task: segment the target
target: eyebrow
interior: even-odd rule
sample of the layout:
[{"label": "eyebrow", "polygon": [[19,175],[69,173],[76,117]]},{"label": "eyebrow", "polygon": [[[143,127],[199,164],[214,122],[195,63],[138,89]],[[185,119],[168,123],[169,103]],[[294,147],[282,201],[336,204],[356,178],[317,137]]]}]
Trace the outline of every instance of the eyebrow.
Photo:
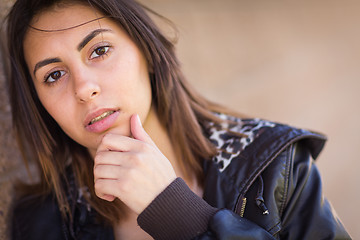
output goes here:
[{"label": "eyebrow", "polygon": [[87,43],[88,43],[94,38],[101,33],[111,31],[110,29],[97,29],[91,32],[82,40],[78,46],[77,50],[80,51],[85,47]]},{"label": "eyebrow", "polygon": [[59,58],[49,58],[44,60],[43,60],[37,63],[34,68],[33,75],[35,76],[36,71],[40,68],[46,65],[53,63],[61,62],[61,59]]},{"label": "eyebrow", "polygon": [[[109,29],[96,29],[88,34],[79,44],[77,48],[78,51],[80,51],[94,38],[101,33],[106,32],[111,32],[111,30]],[[61,59],[56,57],[57,58],[50,58],[43,60],[39,62],[35,65],[33,73],[35,77],[35,75],[36,71],[40,68],[52,63],[56,63],[61,62]]]}]

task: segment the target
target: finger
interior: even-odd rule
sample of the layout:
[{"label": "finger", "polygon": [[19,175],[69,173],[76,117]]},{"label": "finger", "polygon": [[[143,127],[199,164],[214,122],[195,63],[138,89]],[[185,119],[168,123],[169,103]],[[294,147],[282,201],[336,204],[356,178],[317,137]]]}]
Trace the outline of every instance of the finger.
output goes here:
[{"label": "finger", "polygon": [[129,137],[117,134],[107,133],[109,134],[104,135],[98,147],[97,152],[109,151],[126,152],[133,150],[134,147],[139,140],[134,139]]},{"label": "finger", "polygon": [[[139,214],[143,211],[156,196],[152,192],[147,190],[138,192],[134,184],[130,181],[126,181],[107,179],[98,179],[95,183],[95,192],[98,197],[108,201],[112,201],[116,198],[118,198],[131,208],[135,212]],[[133,195],[136,195],[135,199]]]},{"label": "finger", "polygon": [[134,191],[134,188],[131,182],[123,180],[111,179],[97,179],[94,184],[95,192],[98,197],[106,200],[110,196],[121,199],[125,197],[125,199],[127,194],[128,196],[130,192]]},{"label": "finger", "polygon": [[99,152],[96,153],[94,160],[94,167],[96,167],[98,165],[121,165],[122,163],[121,159],[124,157],[122,156],[125,152],[104,151],[103,151]]},{"label": "finger", "polygon": [[104,200],[111,202],[115,200],[117,198],[114,196],[105,194],[105,196],[104,194],[101,198]]},{"label": "finger", "polygon": [[96,181],[98,179],[121,179],[124,175],[125,177],[126,171],[128,171],[129,170],[125,167],[117,165],[107,165],[99,164],[94,167],[94,181]]},{"label": "finger", "polygon": [[113,180],[99,179],[95,181],[95,186],[94,184],[95,192],[96,196],[97,196],[102,199],[108,201],[114,201],[116,197],[113,190],[111,192],[111,188],[114,189],[116,189],[115,185],[117,185],[117,181],[115,180]]},{"label": "finger", "polygon": [[134,138],[144,142],[148,143],[152,145],[155,145],[151,138],[144,129],[142,125],[141,121],[138,114],[133,114],[131,117],[130,122],[130,126],[131,132]]}]

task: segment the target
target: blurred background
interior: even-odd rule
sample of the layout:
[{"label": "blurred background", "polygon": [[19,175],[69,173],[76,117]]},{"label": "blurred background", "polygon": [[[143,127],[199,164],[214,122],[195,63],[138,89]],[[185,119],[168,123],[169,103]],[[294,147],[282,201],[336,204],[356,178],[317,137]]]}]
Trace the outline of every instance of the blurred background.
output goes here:
[{"label": "blurred background", "polygon": [[[360,210],[357,206],[360,198],[359,180],[356,175],[360,168],[360,162],[357,151],[360,147],[360,16],[360,1],[314,0],[295,1],[267,0],[141,0],[142,3],[171,20],[178,28],[177,52],[188,80],[193,84],[198,91],[210,99],[223,104],[249,116],[259,117],[321,132],[327,135],[329,139],[325,148],[317,161],[322,175],[325,194],[332,204],[348,230],[354,239],[360,239],[360,230],[355,216],[360,216]],[[0,192],[0,239],[5,237],[6,218],[8,214],[8,205],[11,200],[12,189],[10,180],[16,175],[25,174],[21,165],[11,133],[8,101],[5,94],[3,71],[0,67]],[[174,32],[167,24],[155,17],[154,19],[161,25],[168,36],[175,37]],[[12,0],[0,0],[2,15],[11,5]]]},{"label": "blurred background", "polygon": [[[324,133],[329,139],[325,148],[317,161],[322,175],[325,194],[332,204],[348,230],[354,239],[360,239],[360,230],[358,222],[355,217],[360,215],[360,210],[357,206],[360,201],[360,191],[358,174],[360,167],[359,149],[360,143],[360,1],[314,0],[292,1],[270,0],[141,0],[143,4],[155,10],[175,23],[179,31],[177,47],[179,57],[188,80],[194,85],[198,91],[210,99],[221,103],[247,115],[290,124],[294,126],[310,129]],[[162,24],[170,37],[175,36],[168,26]]]}]

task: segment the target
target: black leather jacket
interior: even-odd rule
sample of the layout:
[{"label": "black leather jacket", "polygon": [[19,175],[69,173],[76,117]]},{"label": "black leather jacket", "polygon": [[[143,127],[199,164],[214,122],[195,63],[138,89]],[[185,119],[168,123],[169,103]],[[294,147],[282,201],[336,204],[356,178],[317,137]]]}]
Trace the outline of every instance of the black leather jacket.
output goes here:
[{"label": "black leather jacket", "polygon": [[[319,134],[282,125],[256,119],[242,120],[223,115],[221,116],[238,122],[225,126],[213,126],[209,133],[209,137],[219,149],[218,155],[211,161],[204,161],[205,184],[203,199],[210,205],[216,208],[216,213],[211,215],[208,222],[207,230],[201,233],[197,232],[191,233],[181,224],[173,224],[165,228],[160,232],[149,228],[148,233],[158,239],[195,239],[199,240],[216,239],[230,240],[251,239],[351,239],[326,199],[322,196],[320,175],[312,160],[318,156],[325,142],[325,137]],[[96,219],[96,212],[86,210],[86,204],[78,200],[74,207],[74,221],[71,223],[63,221],[53,198],[49,196],[42,203],[36,196],[29,196],[18,203],[14,211],[12,230],[12,239],[114,239],[112,227],[99,224]],[[169,219],[177,215],[170,209],[178,206],[171,205],[165,221],[162,215],[153,216],[152,221],[166,225]],[[197,214],[186,220],[192,226]],[[239,136],[239,133],[247,134],[247,137]]]}]

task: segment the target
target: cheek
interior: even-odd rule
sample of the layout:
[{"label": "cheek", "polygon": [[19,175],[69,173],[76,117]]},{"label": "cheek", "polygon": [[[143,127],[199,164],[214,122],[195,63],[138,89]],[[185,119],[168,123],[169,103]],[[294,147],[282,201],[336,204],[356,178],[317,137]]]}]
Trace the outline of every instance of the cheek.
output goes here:
[{"label": "cheek", "polygon": [[150,82],[147,69],[138,59],[129,58],[125,61],[120,61],[116,64],[107,67],[106,71],[104,71],[103,79],[102,80],[104,84],[106,81],[107,88],[118,93],[120,98],[124,99],[131,99],[136,101],[137,98],[143,98],[146,96],[151,95],[151,91]]},{"label": "cheek", "polygon": [[68,110],[71,110],[68,108],[64,108],[61,106],[57,106],[56,104],[54,105],[50,105],[45,107],[45,108],[51,116],[65,132],[66,130],[66,120],[72,118],[69,116],[70,114]]},{"label": "cheek", "polygon": [[61,128],[65,131],[64,127],[66,122],[66,119],[70,119],[72,114],[71,107],[71,106],[68,102],[61,100],[56,95],[52,94],[40,94],[42,93],[38,94],[40,101],[41,102],[43,106],[53,119],[58,123]]},{"label": "cheek", "polygon": [[56,112],[57,108],[55,104],[56,100],[54,97],[50,96],[50,94],[47,94],[38,89],[37,90],[38,97],[43,106],[52,117],[55,118],[54,115]]}]

